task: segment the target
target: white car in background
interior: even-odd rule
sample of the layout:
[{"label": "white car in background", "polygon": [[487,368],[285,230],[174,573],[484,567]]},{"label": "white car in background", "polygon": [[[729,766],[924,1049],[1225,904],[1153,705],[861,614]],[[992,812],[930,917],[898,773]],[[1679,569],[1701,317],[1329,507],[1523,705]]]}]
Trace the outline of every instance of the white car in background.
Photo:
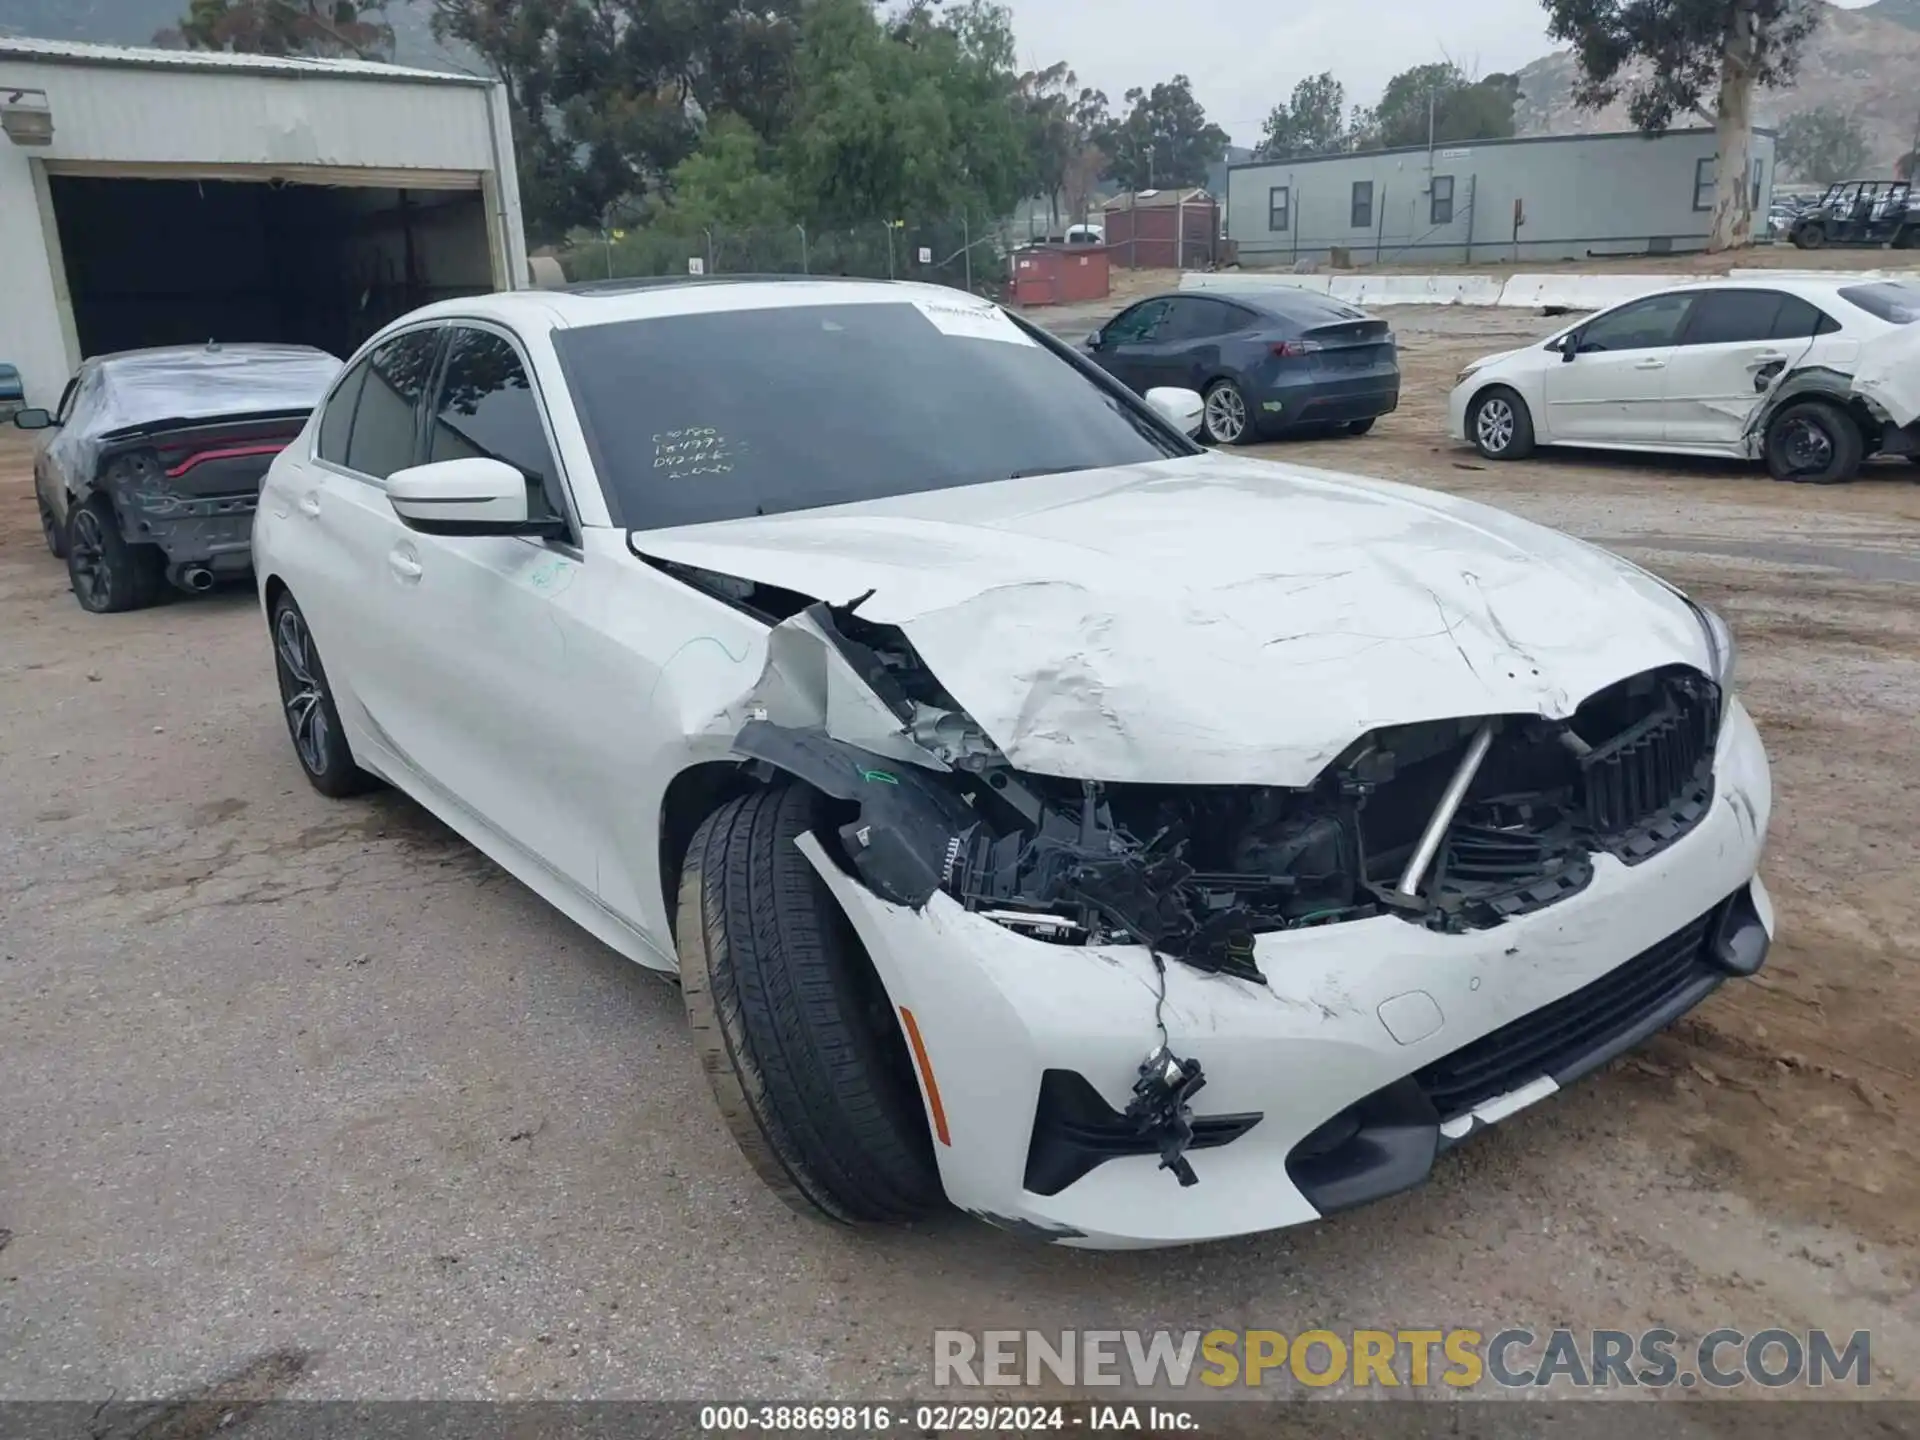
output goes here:
[{"label": "white car in background", "polygon": [[315,789],[340,797],[383,780],[400,787],[578,924],[639,965],[676,973],[722,1117],[763,1180],[798,1206],[845,1221],[905,1220],[948,1202],[1019,1233],[1089,1247],[1174,1244],[1292,1225],[1421,1183],[1442,1151],[1594,1069],[1764,961],[1774,921],[1758,868],[1772,794],[1761,739],[1732,689],[1733,643],[1722,621],[1655,577],[1593,546],[1456,497],[1202,450],[1192,391],[1132,393],[1061,343],[973,297],[914,284],[714,280],[596,293],[523,293],[443,302],[373,338],[266,478],[252,549],[293,749]]},{"label": "white car in background", "polygon": [[1777,478],[1829,482],[1850,478],[1876,440],[1843,406],[1812,402],[1771,413],[1763,430],[1751,424],[1780,380],[1808,367],[1849,372],[1864,343],[1920,318],[1920,286],[1837,275],[1706,281],[1657,292],[1589,316],[1542,342],[1483,358],[1461,372],[1450,398],[1449,433],[1494,460],[1521,459],[1541,444],[1767,460]]}]

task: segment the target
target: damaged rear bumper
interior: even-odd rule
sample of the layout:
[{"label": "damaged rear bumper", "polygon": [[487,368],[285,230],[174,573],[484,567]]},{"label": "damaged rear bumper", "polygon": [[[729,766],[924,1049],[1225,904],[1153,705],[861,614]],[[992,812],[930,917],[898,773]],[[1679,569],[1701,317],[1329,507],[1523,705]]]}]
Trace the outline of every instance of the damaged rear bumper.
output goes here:
[{"label": "damaged rear bumper", "polygon": [[1023,937],[937,894],[919,911],[882,900],[830,860],[811,837],[802,843],[859,932],[896,1005],[913,1011],[951,1140],[935,1147],[950,1200],[989,1221],[1071,1244],[1113,1248],[1178,1244],[1285,1227],[1419,1183],[1446,1146],[1566,1084],[1693,1006],[1726,976],[1757,969],[1774,923],[1757,871],[1772,801],[1765,755],[1749,716],[1732,702],[1716,744],[1714,807],[1691,834],[1633,867],[1598,853],[1590,885],[1547,909],[1468,934],[1443,934],[1389,916],[1259,935],[1254,956],[1266,984],[1166,965],[1163,1017],[1172,1049],[1204,1064],[1208,1083],[1195,1105],[1194,1187],[1180,1187],[1151,1154],[1062,1155],[1061,1146],[1100,1149],[1099,1105],[1123,1112],[1144,1055],[1153,1046],[1160,975],[1142,946],[1059,946]]}]

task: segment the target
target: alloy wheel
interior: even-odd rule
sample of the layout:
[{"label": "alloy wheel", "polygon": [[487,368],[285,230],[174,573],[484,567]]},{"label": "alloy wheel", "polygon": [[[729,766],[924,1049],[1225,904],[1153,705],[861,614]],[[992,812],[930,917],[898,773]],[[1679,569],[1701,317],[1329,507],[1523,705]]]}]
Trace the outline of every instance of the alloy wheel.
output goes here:
[{"label": "alloy wheel", "polygon": [[1238,441],[1245,430],[1247,417],[1244,399],[1232,384],[1221,384],[1208,394],[1205,401],[1205,415],[1208,434],[1217,442],[1230,444]]},{"label": "alloy wheel", "polygon": [[70,540],[70,568],[76,592],[87,609],[101,611],[109,602],[113,580],[111,566],[105,552],[106,540],[103,523],[97,511],[88,506],[74,512]]},{"label": "alloy wheel", "polygon": [[327,770],[330,733],[324,686],[314,656],[310,636],[298,612],[284,608],[275,625],[276,670],[290,732],[303,765],[312,775],[323,775]]},{"label": "alloy wheel", "polygon": [[1504,452],[1513,441],[1516,426],[1515,415],[1509,402],[1497,395],[1482,402],[1477,413],[1475,428],[1476,437],[1482,448],[1491,453]]}]

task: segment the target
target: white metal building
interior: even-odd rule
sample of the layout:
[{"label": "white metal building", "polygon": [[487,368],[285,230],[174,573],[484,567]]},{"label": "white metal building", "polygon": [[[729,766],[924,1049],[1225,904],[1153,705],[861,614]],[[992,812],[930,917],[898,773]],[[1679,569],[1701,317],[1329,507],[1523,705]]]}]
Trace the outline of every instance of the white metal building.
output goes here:
[{"label": "white metal building", "polygon": [[[1393,262],[1571,260],[1704,250],[1710,238],[1718,139],[1713,129],[1681,129],[1650,137],[1637,132],[1501,139],[1258,162],[1229,167],[1225,226],[1243,264],[1259,267],[1325,260],[1337,246],[1357,260]],[[1750,173],[1755,239],[1764,231],[1774,175],[1774,134],[1760,129],[1753,136]]]},{"label": "white metal building", "polygon": [[117,48],[0,37],[0,359],[21,368],[30,402],[52,406],[83,356],[167,343],[279,341],[313,344],[343,356],[386,320],[438,298],[524,286],[528,272],[505,91],[492,80],[367,63]]}]

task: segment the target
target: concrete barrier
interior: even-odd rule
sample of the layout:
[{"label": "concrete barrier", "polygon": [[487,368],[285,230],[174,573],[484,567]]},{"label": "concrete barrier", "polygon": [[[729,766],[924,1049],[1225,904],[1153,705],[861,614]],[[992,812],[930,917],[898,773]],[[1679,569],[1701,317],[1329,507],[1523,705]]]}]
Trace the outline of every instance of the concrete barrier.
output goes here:
[{"label": "concrete barrier", "polygon": [[1266,291],[1295,290],[1327,295],[1333,277],[1325,274],[1297,274],[1289,272],[1243,271],[1183,272],[1179,288],[1184,291],[1217,291],[1233,293],[1256,294]]},{"label": "concrete barrier", "polygon": [[1506,280],[1479,274],[1399,275],[1363,271],[1332,274],[1299,274],[1277,271],[1186,272],[1181,276],[1180,289],[1258,294],[1264,291],[1294,290],[1326,295],[1359,306],[1446,305],[1498,306],[1510,308],[1559,308],[1588,313],[1697,280],[1728,278],[1756,282],[1796,277],[1845,278],[1867,283],[1884,279],[1920,283],[1920,270],[1847,271],[1736,268],[1722,274],[1670,275],[1546,272],[1514,275]]}]

